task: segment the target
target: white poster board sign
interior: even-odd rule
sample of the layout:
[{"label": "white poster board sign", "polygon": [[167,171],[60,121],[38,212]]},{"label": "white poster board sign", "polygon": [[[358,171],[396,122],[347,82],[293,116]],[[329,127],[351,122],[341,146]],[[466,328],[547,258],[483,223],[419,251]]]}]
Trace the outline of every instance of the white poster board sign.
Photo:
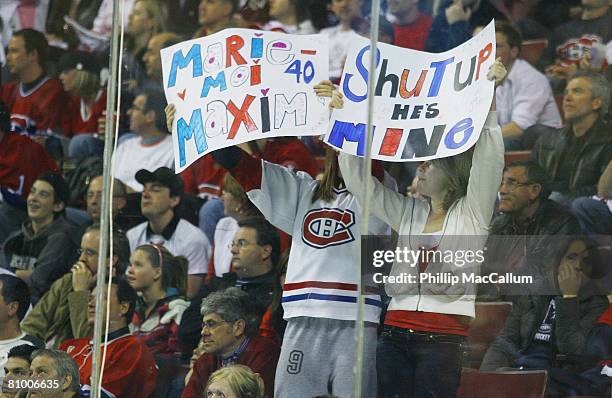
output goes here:
[{"label": "white poster board sign", "polygon": [[[449,51],[436,54],[416,51],[379,43],[376,62],[373,125],[372,158],[387,161],[418,161],[451,156],[464,152],[476,143],[487,116],[494,93],[494,82],[487,80],[486,76],[490,66],[494,63],[496,46],[494,25],[492,21],[484,30],[467,42]],[[370,61],[370,42],[366,38],[353,44],[348,54],[339,89],[344,96],[344,108],[333,110],[325,142],[344,152],[364,156],[367,119],[367,86]]]},{"label": "white poster board sign", "polygon": [[179,173],[200,157],[214,150],[258,139],[285,136],[320,135],[325,133],[329,116],[328,101],[317,97],[312,87],[322,80],[328,79],[328,44],[322,35],[294,35],[245,29],[227,29],[209,36],[183,42],[161,50],[164,90],[168,102],[177,106],[172,130],[175,155],[175,171]]}]

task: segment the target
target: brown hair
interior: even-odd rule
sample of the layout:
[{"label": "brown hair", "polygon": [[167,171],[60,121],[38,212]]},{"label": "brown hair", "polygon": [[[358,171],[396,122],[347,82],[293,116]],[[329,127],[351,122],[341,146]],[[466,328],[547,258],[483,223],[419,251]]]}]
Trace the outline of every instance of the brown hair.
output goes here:
[{"label": "brown hair", "polygon": [[135,249],[144,251],[147,255],[150,262],[153,267],[157,268],[162,267],[162,272],[161,283],[164,290],[171,287],[176,288],[182,296],[186,295],[187,289],[188,260],[182,256],[174,256],[163,246],[155,244],[144,244]]},{"label": "brown hair", "polygon": [[328,147],[326,151],[325,167],[323,176],[313,196],[312,203],[320,199],[326,201],[332,201],[335,197],[334,188],[340,188],[344,183],[342,179],[339,175],[339,166],[336,152],[332,149]]},{"label": "brown hair", "polygon": [[251,202],[241,185],[228,171],[224,177],[223,190],[231,194],[242,203],[239,212],[246,216],[251,216],[255,217],[259,216],[263,217],[256,206]]},{"label": "brown hair", "polygon": [[441,171],[447,179],[447,191],[442,204],[445,210],[449,210],[452,205],[458,200],[466,195],[472,162],[472,153],[469,151],[450,157],[434,159],[429,162]]},{"label": "brown hair", "polygon": [[74,73],[75,85],[75,90],[74,94],[80,97],[89,98],[95,97],[101,88],[99,76],[93,73],[84,70],[80,70],[74,69],[72,72]]}]

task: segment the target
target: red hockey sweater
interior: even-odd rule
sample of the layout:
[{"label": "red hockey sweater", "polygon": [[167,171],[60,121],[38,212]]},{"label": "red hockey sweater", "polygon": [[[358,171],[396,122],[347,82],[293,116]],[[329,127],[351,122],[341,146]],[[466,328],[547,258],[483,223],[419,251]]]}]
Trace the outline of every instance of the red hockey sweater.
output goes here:
[{"label": "red hockey sweater", "polygon": [[[130,334],[128,328],[124,328],[110,334],[107,346],[106,357],[102,382],[102,389],[116,398],[148,398],[155,390],[157,379],[157,368],[153,357],[143,342],[136,337]],[[69,339],[60,345],[60,349],[68,353],[75,361],[79,368],[81,385],[86,389],[91,384],[93,347],[90,338]]]}]

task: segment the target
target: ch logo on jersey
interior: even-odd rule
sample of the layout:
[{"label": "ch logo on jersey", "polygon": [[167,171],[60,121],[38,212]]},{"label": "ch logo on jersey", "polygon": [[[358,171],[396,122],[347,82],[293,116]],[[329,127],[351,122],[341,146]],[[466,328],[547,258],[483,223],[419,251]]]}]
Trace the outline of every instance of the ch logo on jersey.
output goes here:
[{"label": "ch logo on jersey", "polygon": [[303,241],[308,245],[320,249],[332,246],[339,245],[353,241],[354,237],[350,229],[355,224],[355,214],[350,210],[343,209],[323,208],[309,211],[304,217],[303,228]]}]

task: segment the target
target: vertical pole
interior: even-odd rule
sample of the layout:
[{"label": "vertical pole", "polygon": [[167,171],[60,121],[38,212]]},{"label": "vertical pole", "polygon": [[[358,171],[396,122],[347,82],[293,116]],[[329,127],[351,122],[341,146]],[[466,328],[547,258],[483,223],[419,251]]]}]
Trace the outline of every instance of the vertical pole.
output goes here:
[{"label": "vertical pole", "polygon": [[[371,181],[369,177],[371,174],[371,147],[373,132],[373,128],[375,77],[377,47],[379,30],[380,0],[372,0],[370,18],[371,18],[370,31],[370,57],[368,83],[368,113],[366,134],[365,155],[365,161],[361,163],[366,170],[363,174],[365,176],[364,187],[365,194],[363,195],[364,201],[360,203],[361,207],[361,227],[360,225],[361,237],[368,234],[370,206],[370,198],[367,193],[369,192]],[[358,286],[358,315],[356,323],[357,339],[354,394],[355,398],[361,398],[362,391],[364,344],[364,316],[365,296],[361,280],[361,261],[357,264],[359,273]],[[375,364],[368,364],[368,366],[375,366]]]},{"label": "vertical pole", "polygon": [[111,52],[109,63],[111,73],[107,88],[107,105],[103,162],[103,190],[101,206],[101,221],[98,266],[96,281],[96,311],[94,328],[91,391],[91,398],[100,398],[101,344],[104,332],[103,325],[103,318],[102,314],[106,312],[106,306],[107,300],[104,299],[106,294],[105,284],[107,276],[106,264],[108,256],[110,228],[111,182],[111,163],[114,140],[115,123],[116,119],[115,110],[119,82],[117,77],[120,65],[118,64],[120,47],[119,42],[119,33],[122,21],[120,14],[119,0],[113,0],[113,20],[111,38]]}]

